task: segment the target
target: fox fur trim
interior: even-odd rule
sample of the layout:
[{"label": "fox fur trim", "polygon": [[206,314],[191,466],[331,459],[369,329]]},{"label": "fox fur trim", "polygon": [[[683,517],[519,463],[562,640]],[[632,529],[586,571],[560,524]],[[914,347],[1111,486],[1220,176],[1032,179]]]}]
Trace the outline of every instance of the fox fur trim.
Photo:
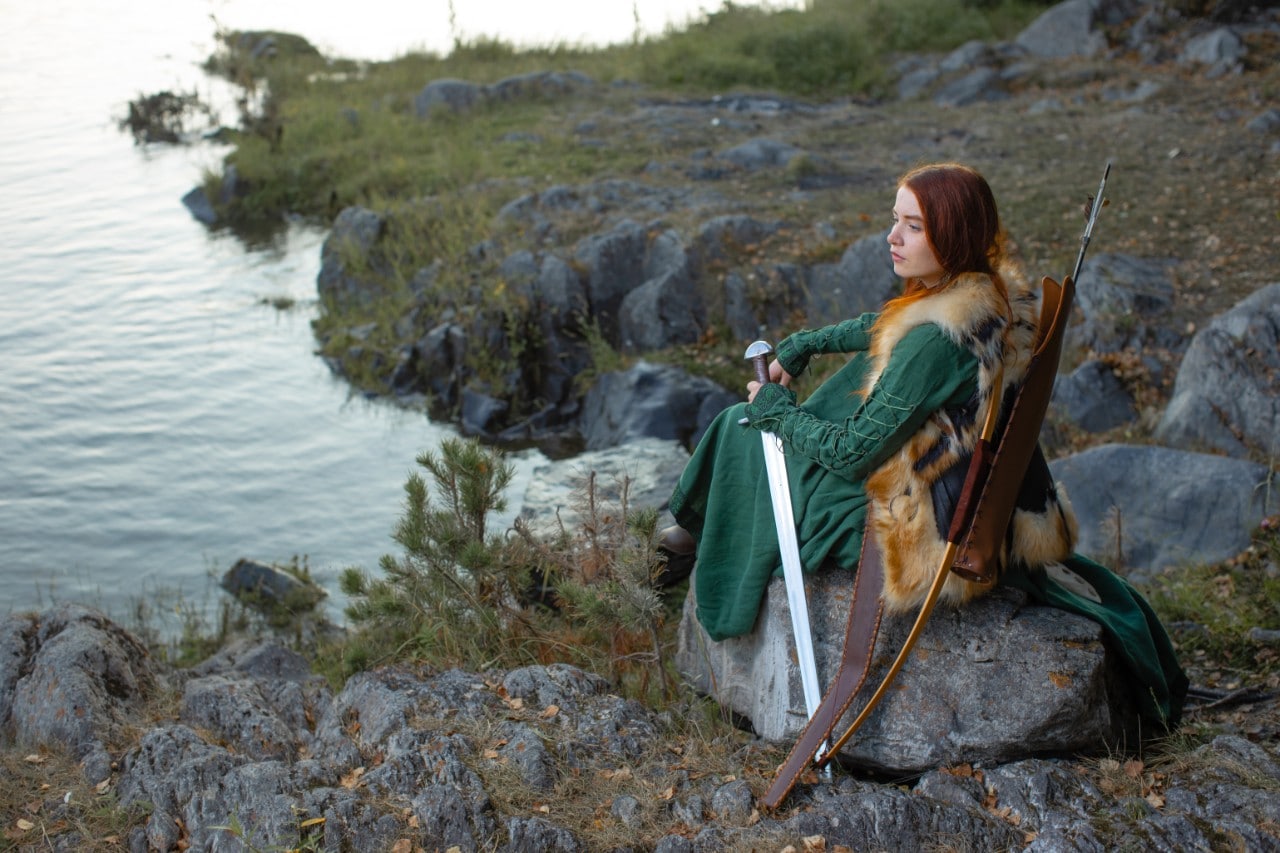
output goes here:
[{"label": "fox fur trim", "polygon": [[[943,473],[977,446],[985,413],[993,394],[1004,400],[1005,390],[1025,378],[1035,343],[1041,295],[1015,264],[1006,260],[996,271],[1008,294],[1007,304],[991,276],[977,273],[962,274],[938,292],[921,298],[889,303],[875,324],[871,346],[871,365],[864,389],[869,392],[885,369],[895,345],[912,329],[928,322],[936,325],[959,346],[972,352],[979,363],[977,396],[962,412],[936,412],[899,450],[866,480],[873,530],[881,547],[885,573],[884,599],[889,612],[900,612],[919,604],[926,595],[948,544],[938,531],[932,500],[932,485]],[[1067,557],[1075,545],[1076,521],[1064,494],[1050,495],[1043,512],[1016,512],[1010,558],[1037,565]],[[953,573],[945,583],[941,599],[959,605],[989,590],[991,585],[972,583]]]}]

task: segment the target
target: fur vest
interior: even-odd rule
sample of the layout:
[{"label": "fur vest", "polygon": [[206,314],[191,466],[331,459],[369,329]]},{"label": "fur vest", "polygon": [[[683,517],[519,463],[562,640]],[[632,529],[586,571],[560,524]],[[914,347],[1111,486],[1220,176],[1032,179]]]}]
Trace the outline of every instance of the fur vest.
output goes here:
[{"label": "fur vest", "polygon": [[[935,491],[943,477],[965,468],[978,440],[991,399],[1007,400],[1006,392],[1026,376],[1036,337],[1040,296],[1016,265],[1007,261],[997,270],[1008,292],[1007,304],[989,275],[975,273],[963,274],[936,293],[921,298],[890,303],[877,320],[872,333],[871,364],[863,391],[870,390],[885,368],[896,344],[913,328],[929,322],[938,325],[953,342],[974,354],[979,364],[977,393],[963,407],[935,412],[904,446],[867,478],[871,529],[881,548],[885,574],[884,599],[888,610],[895,613],[917,606],[925,598],[946,549],[945,532],[951,520],[935,513]],[[1041,486],[1021,491],[1033,493],[1031,501],[1020,497],[1000,565],[1037,567],[1069,557],[1075,546],[1077,523],[1064,490],[1054,485],[1044,466]],[[942,592],[942,600],[959,605],[989,590],[991,585],[977,584],[951,573]]]}]

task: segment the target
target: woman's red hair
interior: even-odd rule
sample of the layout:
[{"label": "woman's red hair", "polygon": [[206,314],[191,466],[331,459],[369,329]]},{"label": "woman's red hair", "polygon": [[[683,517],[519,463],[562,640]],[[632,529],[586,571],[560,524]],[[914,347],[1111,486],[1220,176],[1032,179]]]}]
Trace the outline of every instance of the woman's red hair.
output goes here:
[{"label": "woman's red hair", "polygon": [[1001,250],[1001,231],[998,211],[994,196],[986,180],[975,169],[956,163],[943,163],[919,167],[905,174],[899,181],[899,187],[905,187],[915,195],[923,215],[926,236],[940,264],[949,277],[970,271],[993,275]]}]

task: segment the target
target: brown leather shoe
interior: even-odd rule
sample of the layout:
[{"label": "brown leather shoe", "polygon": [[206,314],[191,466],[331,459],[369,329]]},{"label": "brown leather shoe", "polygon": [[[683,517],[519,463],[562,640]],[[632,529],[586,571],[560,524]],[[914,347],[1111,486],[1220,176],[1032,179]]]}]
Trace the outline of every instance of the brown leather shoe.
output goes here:
[{"label": "brown leather shoe", "polygon": [[658,547],[672,555],[686,556],[696,553],[697,543],[693,536],[682,527],[676,525],[664,529],[660,534]]},{"label": "brown leather shoe", "polygon": [[666,558],[655,574],[653,581],[658,588],[669,588],[675,586],[689,577],[695,567],[697,543],[693,536],[681,527],[673,526],[663,530],[659,536],[658,553]]}]

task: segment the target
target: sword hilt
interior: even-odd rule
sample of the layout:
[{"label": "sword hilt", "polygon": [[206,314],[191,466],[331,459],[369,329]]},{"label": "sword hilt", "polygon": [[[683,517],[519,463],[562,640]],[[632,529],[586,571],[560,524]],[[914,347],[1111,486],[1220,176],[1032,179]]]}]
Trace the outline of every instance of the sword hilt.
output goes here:
[{"label": "sword hilt", "polygon": [[773,348],[767,341],[757,340],[748,346],[744,358],[753,362],[756,380],[762,385],[770,383],[767,360],[774,352]]}]

